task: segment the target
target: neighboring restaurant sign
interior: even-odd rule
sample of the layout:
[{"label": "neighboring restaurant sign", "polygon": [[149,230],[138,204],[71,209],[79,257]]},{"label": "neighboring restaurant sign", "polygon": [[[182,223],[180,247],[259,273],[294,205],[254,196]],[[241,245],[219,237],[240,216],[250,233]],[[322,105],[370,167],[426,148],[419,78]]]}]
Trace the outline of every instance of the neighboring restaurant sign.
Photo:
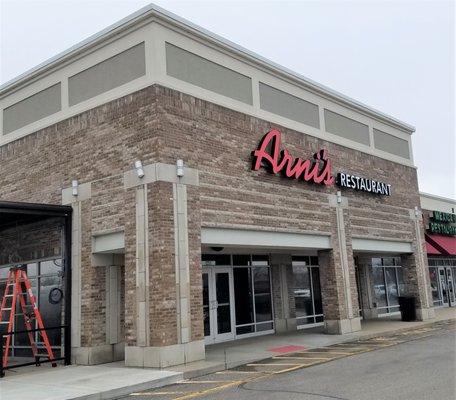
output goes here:
[{"label": "neighboring restaurant sign", "polygon": [[386,183],[367,178],[357,176],[342,172],[338,173],[336,182],[338,186],[345,188],[350,188],[375,194],[382,195],[391,196],[391,185]]},{"label": "neighboring restaurant sign", "polygon": [[281,149],[281,132],[275,129],[268,132],[262,139],[259,144],[257,149],[252,152],[253,161],[252,164],[252,170],[257,171],[262,167],[274,174],[280,173],[287,178],[303,180],[307,182],[313,182],[318,184],[331,185],[335,182],[331,170],[331,163],[327,156],[327,151],[322,149],[315,153],[311,159],[302,159],[291,155],[287,149]]},{"label": "neighboring restaurant sign", "polygon": [[[287,178],[298,179],[319,184],[330,185],[334,184],[335,180],[332,174],[332,167],[326,150],[322,149],[315,153],[312,158],[304,159],[292,156],[288,150],[280,148],[282,144],[281,131],[274,129],[266,134],[261,140],[256,150],[252,151],[252,170],[256,171],[263,167],[272,174],[281,174]],[[336,182],[338,186],[367,192],[379,195],[391,196],[391,185],[386,183],[350,174],[343,172],[338,173]]]},{"label": "neighboring restaurant sign", "polygon": [[436,211],[431,211],[430,217],[428,231],[435,234],[439,234],[452,236],[456,235],[456,226],[451,224],[456,223],[456,215],[454,214]]}]

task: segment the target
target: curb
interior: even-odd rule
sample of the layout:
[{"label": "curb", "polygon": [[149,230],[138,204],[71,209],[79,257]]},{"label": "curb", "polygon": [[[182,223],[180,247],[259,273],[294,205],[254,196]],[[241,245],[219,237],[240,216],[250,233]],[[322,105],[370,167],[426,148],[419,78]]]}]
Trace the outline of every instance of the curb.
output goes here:
[{"label": "curb", "polygon": [[183,380],[183,373],[176,373],[176,375],[166,377],[153,380],[148,382],[144,382],[136,384],[99,392],[87,395],[80,396],[68,398],[64,400],[108,400],[117,399],[128,395],[133,392],[140,391],[144,391],[158,388],[176,383]]}]

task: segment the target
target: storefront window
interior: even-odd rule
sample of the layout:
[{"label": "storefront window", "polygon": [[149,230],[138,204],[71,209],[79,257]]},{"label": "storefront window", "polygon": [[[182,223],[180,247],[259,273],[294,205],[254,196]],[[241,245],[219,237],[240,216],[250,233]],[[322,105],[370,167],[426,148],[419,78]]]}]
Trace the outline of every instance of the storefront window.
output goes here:
[{"label": "storefront window", "polygon": [[450,306],[448,305],[454,306],[456,299],[455,292],[456,294],[456,258],[430,257],[428,261],[429,266],[430,282],[434,305],[437,306]]},{"label": "storefront window", "polygon": [[270,277],[269,258],[267,255],[233,255],[233,272],[235,304],[236,335],[251,334],[258,332],[273,330],[272,294]]},{"label": "storefront window", "polygon": [[378,309],[387,307],[386,293],[384,277],[384,267],[373,267],[373,275],[374,291]]},{"label": "storefront window", "polygon": [[[303,327],[306,325],[311,325],[323,322],[323,313],[321,293],[319,273],[319,268],[314,264],[318,262],[318,257],[293,257],[292,267],[293,269],[293,290],[294,294],[296,318],[298,327]],[[313,264],[311,267],[309,264]]]},{"label": "storefront window", "polygon": [[372,258],[372,273],[375,297],[379,314],[385,314],[399,311],[398,298],[401,294],[405,293],[403,274],[402,266],[399,266],[400,261],[400,257],[386,257],[384,258]]},{"label": "storefront window", "polygon": [[431,267],[429,268],[430,280],[431,290],[434,304],[437,305],[441,305],[441,302],[439,290],[438,277],[437,268],[435,267]]},{"label": "storefront window", "polygon": [[382,259],[380,258],[372,258],[372,265],[373,267],[377,266],[381,266],[382,264]]},{"label": "storefront window", "polygon": [[254,322],[253,299],[252,281],[250,268],[234,268],[233,273],[234,280],[235,302],[236,324],[238,326],[235,333],[240,334],[250,333],[254,332]]},{"label": "storefront window", "polygon": [[269,264],[269,256],[267,255],[252,255],[252,258],[251,265],[266,266],[270,265]]},{"label": "storefront window", "polygon": [[398,299],[398,289],[396,273],[396,268],[385,268],[386,286],[387,295],[388,301],[388,306],[390,307],[390,311],[399,311],[398,304],[399,306]]},{"label": "storefront window", "polygon": [[203,273],[202,277],[203,293],[203,309],[204,329],[204,333],[205,337],[210,335],[210,318],[209,311],[210,313],[209,306],[209,282],[208,275],[207,273]]},{"label": "storefront window", "polygon": [[249,255],[233,255],[233,265],[236,266],[247,266],[251,265],[251,256]]},{"label": "storefront window", "polygon": [[255,299],[255,308],[256,322],[263,322],[272,320],[272,312],[271,293],[269,271],[269,267],[262,267],[258,268],[253,268],[254,281]]},{"label": "storefront window", "polygon": [[222,254],[203,254],[202,257],[202,265],[205,266],[227,266],[231,265],[231,257],[230,255]]},{"label": "storefront window", "polygon": [[398,282],[399,296],[401,296],[405,294],[406,292],[405,288],[404,271],[402,267],[398,267],[400,268],[396,268],[397,278],[398,276]]},{"label": "storefront window", "polygon": [[321,291],[319,272],[319,268],[312,268],[311,271],[313,288],[314,304],[314,309],[316,317],[316,318],[315,322],[318,323],[323,322],[323,311]]},{"label": "storefront window", "polygon": [[231,310],[230,283],[229,274],[226,272],[215,273],[216,300],[217,302],[217,333],[220,334],[231,332]]},{"label": "storefront window", "polygon": [[297,265],[293,265],[294,287],[295,306],[296,312],[296,317],[300,318],[313,315],[314,314],[313,309],[310,276],[309,268],[306,266]]}]

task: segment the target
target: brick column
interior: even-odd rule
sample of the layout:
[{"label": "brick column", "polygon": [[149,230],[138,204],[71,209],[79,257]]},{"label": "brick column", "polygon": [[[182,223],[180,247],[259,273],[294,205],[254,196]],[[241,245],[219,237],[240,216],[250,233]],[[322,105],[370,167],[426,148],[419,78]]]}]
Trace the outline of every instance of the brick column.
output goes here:
[{"label": "brick column", "polygon": [[271,265],[272,287],[274,307],[274,322],[276,333],[284,332],[296,330],[296,324],[294,303],[294,299],[292,291],[292,262],[291,255],[287,254],[271,254],[270,261]]},{"label": "brick column", "polygon": [[331,227],[332,231],[331,240],[333,246],[331,250],[323,250],[318,252],[320,269],[323,305],[323,310],[325,318],[325,329],[327,333],[342,334],[361,330],[355,273],[355,269],[351,244],[351,236],[348,228],[348,204],[347,199],[341,197],[339,203],[337,196],[329,195],[329,201],[331,216]]},{"label": "brick column", "polygon": [[163,367],[205,359],[203,330],[200,237],[200,215],[198,181],[197,171],[187,168],[185,177],[177,178],[175,165],[157,164],[144,166],[145,176],[140,179],[129,172],[125,174],[125,185],[135,187],[137,192],[136,201],[136,224],[135,237],[136,247],[131,249],[136,252],[135,261],[135,281],[126,281],[127,291],[135,293],[133,297],[135,316],[125,350],[125,363],[130,366]]},{"label": "brick column", "polygon": [[418,320],[425,320],[434,318],[435,314],[433,306],[432,296],[430,284],[429,270],[427,260],[425,253],[425,247],[424,234],[422,220],[422,213],[418,210],[410,210],[410,216],[413,225],[414,239],[412,245],[413,253],[401,255],[401,264],[403,269],[403,273],[405,286],[405,294],[416,298],[416,311]]},{"label": "brick column", "polygon": [[100,319],[95,319],[93,315],[99,315],[104,321],[105,289],[105,270],[92,265],[91,241],[92,237],[92,204],[91,200],[92,194],[91,182],[79,184],[77,194],[73,196],[71,187],[62,189],[62,204],[71,205],[73,209],[72,224],[72,286],[71,309],[72,362],[76,364],[88,365],[112,361],[103,346],[105,342],[105,331],[99,329],[97,323]]},{"label": "brick column", "polygon": [[[73,196],[71,187],[62,189],[62,203],[71,205],[73,209],[72,232],[72,284],[71,313],[72,323],[71,327],[72,343],[72,362],[76,364],[89,365],[104,363],[123,359],[123,340],[119,336],[112,335],[114,327],[109,327],[112,321],[110,296],[114,296],[112,289],[116,291],[115,296],[120,295],[120,288],[111,288],[108,284],[108,269],[112,267],[119,271],[124,262],[122,255],[104,254],[96,254],[92,252],[94,201],[94,185],[89,182],[79,184],[77,194]],[[123,315],[123,310],[116,309],[116,313]],[[116,319],[116,325],[120,324]]]}]

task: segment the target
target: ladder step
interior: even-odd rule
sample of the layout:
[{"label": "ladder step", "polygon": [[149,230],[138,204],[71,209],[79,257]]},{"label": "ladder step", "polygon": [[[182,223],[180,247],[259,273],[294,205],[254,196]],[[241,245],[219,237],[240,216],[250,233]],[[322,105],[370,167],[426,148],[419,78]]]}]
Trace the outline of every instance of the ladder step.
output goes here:
[{"label": "ladder step", "polygon": [[1,320],[0,325],[9,324],[9,321],[2,321]]},{"label": "ladder step", "polygon": [[12,308],[3,308],[2,311],[8,311],[12,310]]}]

